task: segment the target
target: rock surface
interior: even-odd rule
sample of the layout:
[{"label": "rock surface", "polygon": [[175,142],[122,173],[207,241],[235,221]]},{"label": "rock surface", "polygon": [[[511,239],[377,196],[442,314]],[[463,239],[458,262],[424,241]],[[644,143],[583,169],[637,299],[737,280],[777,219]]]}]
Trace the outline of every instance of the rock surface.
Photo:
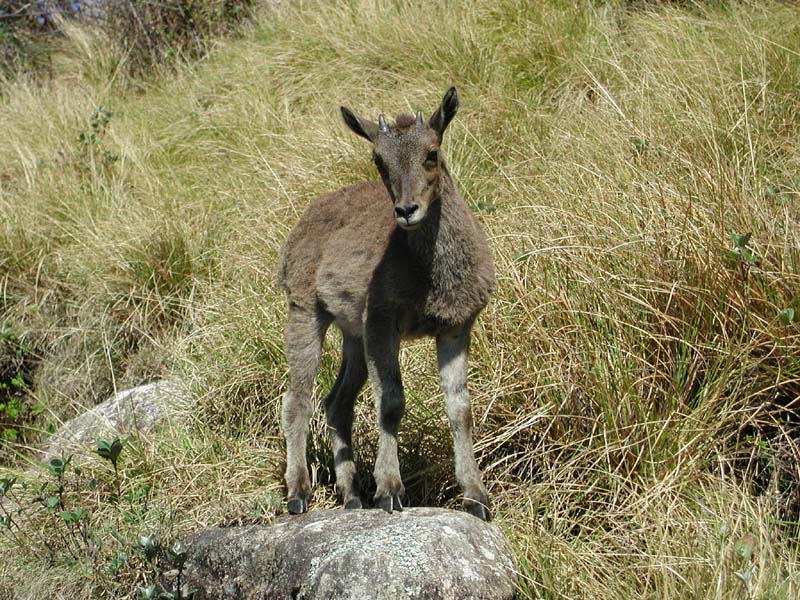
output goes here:
[{"label": "rock surface", "polygon": [[41,459],[46,462],[55,457],[84,450],[89,446],[93,449],[97,438],[129,435],[134,432],[149,433],[153,431],[157,423],[168,414],[170,409],[179,405],[187,400],[187,394],[182,387],[171,381],[162,380],[139,386],[119,393],[67,422],[49,437],[41,449]]},{"label": "rock surface", "polygon": [[324,510],[283,518],[272,525],[210,529],[195,534],[186,541],[189,548],[185,579],[199,600],[217,599],[336,600],[490,600],[511,599],[515,592],[513,567],[505,547],[505,539],[499,528],[463,512],[433,508],[409,508],[390,514],[380,510]]}]

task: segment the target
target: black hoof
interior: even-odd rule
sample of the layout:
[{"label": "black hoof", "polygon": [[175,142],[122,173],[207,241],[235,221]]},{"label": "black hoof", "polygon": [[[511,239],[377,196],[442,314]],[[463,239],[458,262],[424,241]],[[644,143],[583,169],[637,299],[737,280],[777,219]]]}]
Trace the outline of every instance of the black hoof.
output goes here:
[{"label": "black hoof", "polygon": [[307,512],[308,506],[307,499],[298,497],[294,497],[289,499],[287,503],[287,509],[290,514],[301,514]]},{"label": "black hoof", "polygon": [[362,502],[357,496],[346,501],[344,505],[345,509],[362,509]]},{"label": "black hoof", "polygon": [[378,496],[375,497],[375,506],[391,514],[394,510],[401,512],[403,508],[399,495],[393,495]]},{"label": "black hoof", "polygon": [[463,502],[463,507],[465,511],[487,522],[490,522],[492,518],[491,513],[487,505],[489,503],[484,504],[472,499],[466,498]]}]

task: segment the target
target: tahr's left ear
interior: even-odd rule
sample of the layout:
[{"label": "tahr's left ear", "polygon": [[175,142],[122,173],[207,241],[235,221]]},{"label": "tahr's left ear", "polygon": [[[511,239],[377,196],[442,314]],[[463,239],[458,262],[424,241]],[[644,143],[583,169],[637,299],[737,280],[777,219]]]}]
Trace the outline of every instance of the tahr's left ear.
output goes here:
[{"label": "tahr's left ear", "polygon": [[429,121],[429,126],[437,132],[441,141],[445,130],[457,112],[459,104],[456,88],[452,86],[446,93],[440,105],[431,117]]}]

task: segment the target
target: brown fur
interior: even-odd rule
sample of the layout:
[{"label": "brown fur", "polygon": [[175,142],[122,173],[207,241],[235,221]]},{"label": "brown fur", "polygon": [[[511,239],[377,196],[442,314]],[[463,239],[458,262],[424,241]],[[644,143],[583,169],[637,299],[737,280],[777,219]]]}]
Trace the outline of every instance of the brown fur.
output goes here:
[{"label": "brown fur", "polygon": [[417,231],[403,231],[397,227],[391,211],[391,200],[384,186],[378,182],[366,182],[323,196],[313,202],[288,237],[280,258],[280,281],[290,304],[311,311],[321,308],[332,315],[334,321],[344,332],[361,337],[363,333],[362,315],[368,299],[373,306],[378,303],[413,315],[418,323],[438,324],[437,329],[424,332],[432,336],[441,328],[460,325],[474,318],[487,302],[493,287],[494,278],[492,262],[484,234],[462,199],[455,192],[437,200],[433,205],[436,215],[430,215]]},{"label": "brown fur", "polygon": [[[311,408],[311,390],[325,331],[332,321],[343,333],[343,364],[335,385],[324,401],[334,449],[338,487],[348,508],[362,505],[351,484],[354,470],[350,437],[355,396],[369,375],[378,412],[381,435],[375,470],[378,504],[389,511],[401,508],[402,485],[397,464],[396,432],[404,407],[397,354],[400,339],[422,335],[435,336],[442,384],[456,447],[456,473],[465,493],[465,506],[476,515],[488,519],[488,499],[473,457],[469,397],[466,387],[466,359],[471,325],[488,300],[494,284],[493,262],[482,230],[459,193],[438,151],[438,143],[458,104],[453,89],[429,123],[416,126],[414,117],[401,114],[389,132],[378,132],[378,127],[343,110],[346,122],[357,133],[373,142],[384,182],[363,183],[330,193],[312,202],[286,240],[279,261],[279,277],[290,307],[285,339],[290,369],[290,387],[284,399],[283,424],[287,442],[287,479],[290,512],[304,512],[310,492],[305,459],[305,441]],[[397,207],[413,205],[417,223],[402,219]]]},{"label": "brown fur", "polygon": [[399,113],[396,119],[395,127],[401,129],[406,129],[410,127],[415,124],[415,119],[412,115],[405,113]]}]

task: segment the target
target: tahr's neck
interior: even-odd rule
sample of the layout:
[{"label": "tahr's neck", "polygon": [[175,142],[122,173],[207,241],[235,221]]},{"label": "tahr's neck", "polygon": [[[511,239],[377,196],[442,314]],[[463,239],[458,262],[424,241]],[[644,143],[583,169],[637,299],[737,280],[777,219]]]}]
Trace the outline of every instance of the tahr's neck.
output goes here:
[{"label": "tahr's neck", "polygon": [[422,266],[428,271],[431,283],[435,287],[440,289],[453,288],[464,280],[472,263],[473,241],[472,237],[473,219],[467,206],[456,190],[455,185],[446,167],[442,163],[439,180],[438,192],[428,208],[425,218],[417,230],[407,232],[408,246]]}]

